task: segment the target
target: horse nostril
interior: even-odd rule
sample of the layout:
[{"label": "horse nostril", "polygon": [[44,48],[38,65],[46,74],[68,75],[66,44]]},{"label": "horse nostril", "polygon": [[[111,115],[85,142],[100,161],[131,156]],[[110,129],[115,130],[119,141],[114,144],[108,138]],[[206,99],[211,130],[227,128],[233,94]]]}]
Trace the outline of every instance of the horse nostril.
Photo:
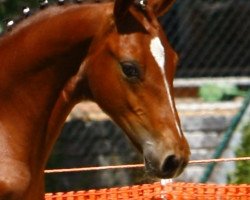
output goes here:
[{"label": "horse nostril", "polygon": [[162,172],[167,176],[173,176],[179,167],[181,162],[175,155],[171,155],[167,157],[162,166]]}]

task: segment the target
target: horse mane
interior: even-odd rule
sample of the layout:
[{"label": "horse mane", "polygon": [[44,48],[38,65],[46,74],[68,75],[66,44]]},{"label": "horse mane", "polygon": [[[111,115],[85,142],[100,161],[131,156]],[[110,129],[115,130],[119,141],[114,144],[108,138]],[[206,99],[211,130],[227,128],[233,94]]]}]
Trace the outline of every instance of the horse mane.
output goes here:
[{"label": "horse mane", "polygon": [[57,0],[57,2],[52,2],[50,3],[46,0],[40,2],[40,7],[32,9],[31,10],[28,6],[24,6],[21,14],[16,16],[11,19],[7,19],[3,20],[5,26],[2,33],[0,33],[0,38],[1,38],[18,29],[29,24],[37,18],[42,11],[45,15],[56,14],[56,12],[59,12],[62,8],[62,7],[66,8],[66,7],[74,5],[91,4],[98,4],[102,3],[113,2],[113,0],[70,0]]}]

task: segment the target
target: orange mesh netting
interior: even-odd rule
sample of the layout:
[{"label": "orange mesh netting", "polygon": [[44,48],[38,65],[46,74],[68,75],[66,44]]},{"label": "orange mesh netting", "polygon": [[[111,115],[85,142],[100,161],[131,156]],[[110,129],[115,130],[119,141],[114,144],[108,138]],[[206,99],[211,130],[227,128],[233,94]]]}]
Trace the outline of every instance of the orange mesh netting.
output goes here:
[{"label": "orange mesh netting", "polygon": [[45,194],[45,200],[158,200],[162,199],[173,200],[250,200],[250,185],[245,184],[239,185],[226,185],[206,184],[184,183],[171,183],[164,186],[157,182],[153,184],[147,184],[128,187],[94,190],[73,192],[50,194]]}]

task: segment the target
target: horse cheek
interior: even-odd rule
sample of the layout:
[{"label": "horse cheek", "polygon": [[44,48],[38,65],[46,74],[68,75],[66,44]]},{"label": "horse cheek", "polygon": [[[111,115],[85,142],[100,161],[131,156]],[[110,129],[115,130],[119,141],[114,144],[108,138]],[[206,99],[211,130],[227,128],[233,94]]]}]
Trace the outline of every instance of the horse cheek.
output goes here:
[{"label": "horse cheek", "polygon": [[91,75],[90,86],[91,87],[94,100],[102,109],[104,111],[109,115],[112,117],[117,113],[121,113],[123,109],[123,104],[122,99],[126,98],[125,97],[124,91],[122,85],[121,86],[121,81],[115,71],[117,70],[111,70],[112,66],[103,66],[93,71]]}]

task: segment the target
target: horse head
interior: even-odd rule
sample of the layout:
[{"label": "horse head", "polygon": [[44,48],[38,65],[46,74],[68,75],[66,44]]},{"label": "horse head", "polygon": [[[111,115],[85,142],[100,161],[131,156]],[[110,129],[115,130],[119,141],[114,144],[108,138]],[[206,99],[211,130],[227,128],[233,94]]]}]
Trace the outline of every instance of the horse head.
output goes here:
[{"label": "horse head", "polygon": [[89,51],[89,54],[81,65],[82,72],[87,81],[89,94],[89,98],[97,102],[100,106],[125,132],[132,142],[144,156],[146,168],[148,172],[158,177],[165,178],[174,177],[179,175],[187,164],[189,159],[190,150],[187,142],[183,134],[173,98],[173,78],[178,58],[175,52],[171,47],[157,19],[161,15],[168,11],[174,0],[118,0],[108,5],[112,8],[112,12],[108,9],[102,11],[107,13],[108,18],[97,33]]}]

